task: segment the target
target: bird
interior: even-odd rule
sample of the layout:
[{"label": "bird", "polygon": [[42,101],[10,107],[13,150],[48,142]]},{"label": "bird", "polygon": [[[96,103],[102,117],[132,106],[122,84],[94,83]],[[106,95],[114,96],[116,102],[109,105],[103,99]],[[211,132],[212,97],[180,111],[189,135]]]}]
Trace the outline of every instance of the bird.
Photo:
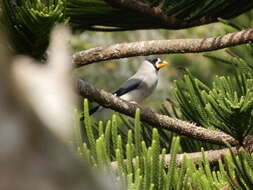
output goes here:
[{"label": "bird", "polygon": [[[137,104],[141,102],[153,93],[158,83],[159,76],[158,75],[159,70],[169,64],[169,62],[165,61],[160,58],[152,56],[148,56],[150,57],[146,57],[135,74],[122,84],[119,89],[112,93],[114,95],[128,102]],[[103,108],[101,105],[98,105],[93,108],[89,110],[89,114],[91,115]]]}]

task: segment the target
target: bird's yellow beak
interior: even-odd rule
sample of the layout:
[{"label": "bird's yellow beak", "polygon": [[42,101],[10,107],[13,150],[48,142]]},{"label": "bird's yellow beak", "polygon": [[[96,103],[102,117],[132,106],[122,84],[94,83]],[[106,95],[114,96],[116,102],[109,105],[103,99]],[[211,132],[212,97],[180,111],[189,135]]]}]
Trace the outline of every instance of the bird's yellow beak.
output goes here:
[{"label": "bird's yellow beak", "polygon": [[162,62],[158,64],[158,67],[159,69],[169,64],[170,64],[170,63],[166,61],[162,61]]}]

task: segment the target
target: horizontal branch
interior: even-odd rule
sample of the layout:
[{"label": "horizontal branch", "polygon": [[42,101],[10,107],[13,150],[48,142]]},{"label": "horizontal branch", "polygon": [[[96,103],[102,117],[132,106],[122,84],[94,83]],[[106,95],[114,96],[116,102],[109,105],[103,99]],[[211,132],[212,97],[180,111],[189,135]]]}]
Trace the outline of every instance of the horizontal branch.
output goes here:
[{"label": "horizontal branch", "polygon": [[232,145],[237,145],[238,143],[234,138],[220,131],[211,130],[196,126],[195,124],[180,120],[164,115],[159,114],[149,109],[141,107],[137,105],[129,103],[101,89],[98,89],[92,85],[85,81],[80,79],[76,79],[76,85],[77,89],[80,95],[92,101],[95,101],[104,107],[112,109],[126,115],[133,117],[135,116],[135,112],[137,108],[140,108],[141,114],[141,120],[155,127],[160,128],[166,129],[181,135],[184,135],[197,140],[208,142],[213,144],[224,145],[224,141],[225,141]]},{"label": "horizontal branch", "polygon": [[[203,162],[203,153],[204,153],[205,158],[207,159],[209,164],[216,164],[219,160],[223,160],[227,154],[231,153],[231,152],[235,155],[237,155],[241,152],[239,151],[241,147],[237,146],[237,147],[226,148],[215,150],[211,150],[203,152],[182,153],[176,155],[176,166],[180,168],[183,163],[184,159],[184,155],[187,159],[190,159],[196,164]],[[250,154],[253,152],[252,148],[253,144],[253,138],[252,136],[248,136],[244,139],[243,146],[244,150],[246,150],[246,152]],[[164,163],[163,164],[165,168],[169,168],[169,166],[171,159],[171,154],[166,154],[164,159]],[[118,168],[118,161],[114,161],[110,163],[113,170],[117,170]],[[134,165],[136,164],[135,159],[133,159],[133,163]],[[125,158],[124,163],[127,164],[127,160]],[[161,159],[161,154],[160,157]]]},{"label": "horizontal branch", "polygon": [[103,46],[75,53],[72,57],[72,62],[77,67],[95,62],[121,58],[128,57],[138,56],[142,56],[156,54],[164,54],[187,53],[196,53],[210,51],[224,48],[251,42],[253,41],[253,29],[247,29],[239,32],[231,33],[221,36],[209,38],[201,39],[185,39],[163,40],[158,40],[137,42],[116,44],[109,46]]},{"label": "horizontal branch", "polygon": [[[229,148],[226,148],[218,150],[213,150],[205,151],[204,154],[210,164],[212,164],[216,163],[221,159],[222,159],[230,152]],[[190,159],[196,164],[203,160],[203,156],[202,152],[194,152],[192,153],[187,153],[177,154],[176,159],[176,164],[179,168],[182,165],[184,158],[185,155],[187,159]],[[163,163],[165,168],[168,168],[170,163],[171,158],[171,154],[166,154],[165,156],[164,163]],[[116,170],[118,167],[118,162],[116,161],[112,161],[111,164],[112,169]],[[232,148],[233,153],[236,154],[237,154],[236,148]],[[128,160],[124,160],[125,164],[127,161]],[[132,161],[135,163],[135,160]]]},{"label": "horizontal branch", "polygon": [[151,17],[159,19],[162,25],[163,23],[163,28],[174,29],[179,29],[186,28],[208,24],[214,22],[218,22],[217,17],[202,17],[199,19],[189,20],[185,20],[176,18],[176,16],[172,15],[169,16],[165,14],[163,10],[159,7],[152,7],[148,4],[138,0],[107,0],[105,1],[113,6],[130,10],[140,13],[146,16],[147,15],[151,16]]}]

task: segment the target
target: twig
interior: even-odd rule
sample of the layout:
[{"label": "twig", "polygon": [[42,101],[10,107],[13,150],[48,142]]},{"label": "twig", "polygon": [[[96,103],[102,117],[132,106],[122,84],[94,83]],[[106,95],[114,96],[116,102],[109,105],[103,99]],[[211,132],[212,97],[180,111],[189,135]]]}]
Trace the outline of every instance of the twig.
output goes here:
[{"label": "twig", "polygon": [[156,54],[164,54],[187,53],[196,53],[210,51],[224,48],[251,42],[253,41],[253,29],[247,29],[239,32],[231,33],[222,36],[214,37],[203,39],[185,39],[163,40],[158,40],[137,42],[116,44],[109,46],[103,46],[75,53],[72,57],[72,62],[77,67],[95,62],[121,58],[128,57],[149,55]]},{"label": "twig", "polygon": [[195,124],[173,118],[163,115],[157,113],[149,109],[141,107],[137,105],[129,103],[101,89],[98,89],[92,85],[85,81],[80,79],[76,79],[76,85],[77,89],[80,95],[92,101],[95,101],[104,107],[109,108],[129,116],[134,117],[136,108],[140,108],[141,112],[141,120],[155,127],[162,128],[172,131],[178,134],[187,136],[192,138],[198,140],[220,145],[224,145],[224,141],[225,141],[232,145],[236,145],[239,143],[234,138],[220,131],[211,130],[196,126]]},{"label": "twig", "polygon": [[217,17],[201,17],[200,19],[192,20],[188,20],[178,19],[173,15],[167,16],[164,12],[160,7],[150,7],[149,5],[138,0],[106,0],[106,2],[107,2],[113,6],[115,6],[120,8],[124,8],[130,10],[140,13],[144,15],[148,15],[154,18],[156,18],[160,20],[161,24],[163,24],[164,28],[175,29],[188,28],[190,27],[203,25],[218,21]]}]

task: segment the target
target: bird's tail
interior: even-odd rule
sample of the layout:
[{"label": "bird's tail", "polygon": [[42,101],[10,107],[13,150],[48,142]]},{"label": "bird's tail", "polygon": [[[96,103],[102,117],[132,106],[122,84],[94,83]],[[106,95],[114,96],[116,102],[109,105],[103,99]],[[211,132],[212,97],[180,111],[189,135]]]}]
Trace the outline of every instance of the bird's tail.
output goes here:
[{"label": "bird's tail", "polygon": [[[98,110],[102,109],[102,106],[98,105],[93,108],[89,109],[89,115],[91,115],[98,111]],[[81,115],[80,121],[83,121],[84,120],[84,116],[82,113],[82,117]]]},{"label": "bird's tail", "polygon": [[97,106],[93,107],[95,108],[89,109],[89,115],[91,115],[98,111],[98,110],[102,108],[102,106],[98,105]]}]

